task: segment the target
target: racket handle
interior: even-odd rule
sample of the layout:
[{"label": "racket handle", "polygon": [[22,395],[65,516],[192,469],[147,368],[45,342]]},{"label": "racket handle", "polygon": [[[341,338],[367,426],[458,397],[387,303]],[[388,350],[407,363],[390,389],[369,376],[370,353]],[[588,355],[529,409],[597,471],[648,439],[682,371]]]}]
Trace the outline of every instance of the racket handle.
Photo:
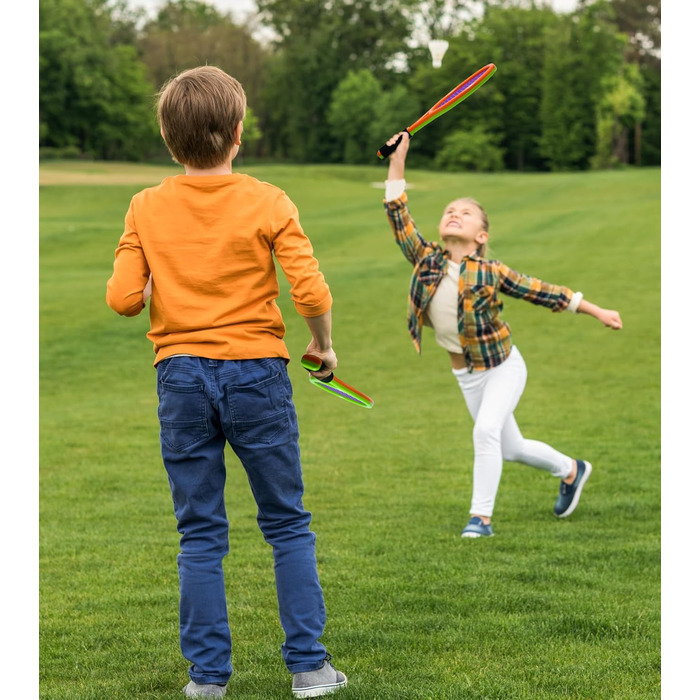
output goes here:
[{"label": "racket handle", "polygon": [[[325,366],[321,359],[314,355],[310,354],[305,354],[302,358],[302,364],[307,371],[321,371]],[[315,378],[322,382],[327,383],[331,382],[334,378],[334,375],[331,371],[331,374],[323,378]]]},{"label": "racket handle", "polygon": [[400,138],[392,145],[384,144],[377,152],[378,158],[383,159],[392,154],[396,149],[403,138],[404,133],[408,134],[409,139],[411,138],[411,134],[408,130],[404,130],[401,134]]}]

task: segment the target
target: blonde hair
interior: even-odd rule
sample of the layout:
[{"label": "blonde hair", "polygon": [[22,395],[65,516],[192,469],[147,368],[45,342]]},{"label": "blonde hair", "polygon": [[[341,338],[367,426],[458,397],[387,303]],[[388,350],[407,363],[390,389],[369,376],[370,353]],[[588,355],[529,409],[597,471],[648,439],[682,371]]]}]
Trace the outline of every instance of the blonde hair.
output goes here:
[{"label": "blonde hair", "polygon": [[[477,207],[481,213],[482,224],[483,230],[489,233],[489,219],[482,205],[476,200],[470,197],[463,197],[454,201],[462,202],[466,202]],[[479,245],[476,252],[481,258],[487,258],[489,253],[488,250],[488,241]]]},{"label": "blonde hair", "polygon": [[226,161],[235,145],[235,129],[243,121],[246,109],[246,97],[242,86],[236,79],[215,66],[202,66],[182,72],[171,79],[159,91],[157,111],[159,125],[165,142],[174,160],[181,164],[203,169],[214,167]]}]

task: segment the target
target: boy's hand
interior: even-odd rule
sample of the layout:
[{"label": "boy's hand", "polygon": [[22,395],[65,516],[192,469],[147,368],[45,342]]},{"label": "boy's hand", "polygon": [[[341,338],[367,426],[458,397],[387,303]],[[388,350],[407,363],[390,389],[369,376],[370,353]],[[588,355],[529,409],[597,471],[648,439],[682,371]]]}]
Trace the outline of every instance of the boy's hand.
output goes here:
[{"label": "boy's hand", "polygon": [[320,379],[323,379],[329,376],[336,368],[338,364],[336,354],[332,348],[322,352],[315,340],[312,340],[307,347],[305,354],[310,354],[316,356],[323,362],[323,366],[321,370],[317,372],[310,372],[311,375]]}]

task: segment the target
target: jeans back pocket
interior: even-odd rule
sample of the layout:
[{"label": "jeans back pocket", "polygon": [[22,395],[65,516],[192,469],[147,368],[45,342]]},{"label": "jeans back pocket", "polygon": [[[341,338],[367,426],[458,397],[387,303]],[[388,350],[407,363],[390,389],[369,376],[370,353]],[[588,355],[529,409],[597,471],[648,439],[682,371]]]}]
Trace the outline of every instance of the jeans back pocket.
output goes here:
[{"label": "jeans back pocket", "polygon": [[161,427],[161,439],[173,450],[180,452],[195,444],[205,440],[209,437],[209,432],[206,409],[207,404],[204,385],[200,384],[183,385],[162,381],[158,381],[158,392],[159,400],[158,415]]},{"label": "jeans back pocket", "polygon": [[286,374],[279,373],[255,384],[238,385],[228,384],[225,389],[233,432],[234,441],[250,445],[255,444],[271,445],[278,442],[284,442],[289,438],[290,424],[291,392]]}]

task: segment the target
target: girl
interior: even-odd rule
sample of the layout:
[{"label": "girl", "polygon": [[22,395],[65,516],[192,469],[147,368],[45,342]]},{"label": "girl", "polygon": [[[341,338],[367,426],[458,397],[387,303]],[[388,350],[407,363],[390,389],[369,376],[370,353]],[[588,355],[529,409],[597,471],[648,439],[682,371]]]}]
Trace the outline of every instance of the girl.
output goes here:
[{"label": "girl", "polygon": [[562,481],[554,509],[556,517],[567,517],[577,507],[583,487],[593,470],[590,463],[568,457],[545,443],[523,438],[514,417],[514,411],[525,387],[527,371],[523,358],[512,342],[510,328],[499,316],[503,305],[498,292],[558,311],[566,310],[590,315],[612,329],[622,329],[621,318],[617,311],[600,308],[569,289],[520,274],[499,261],[486,258],[486,246],[489,236],[489,221],[480,204],[471,198],[459,199],[448,204],[439,223],[439,234],[443,244],[425,241],[416,228],[408,210],[404,174],[409,139],[397,133],[386,144],[399,144],[390,158],[384,205],[397,242],[405,256],[414,266],[409,299],[409,331],[419,352],[423,322],[434,329],[437,343],[448,351],[453,371],[474,422],[473,438],[474,444],[473,493],[469,521],[461,535],[468,538],[493,536],[491,520],[504,459],[546,470]]}]

